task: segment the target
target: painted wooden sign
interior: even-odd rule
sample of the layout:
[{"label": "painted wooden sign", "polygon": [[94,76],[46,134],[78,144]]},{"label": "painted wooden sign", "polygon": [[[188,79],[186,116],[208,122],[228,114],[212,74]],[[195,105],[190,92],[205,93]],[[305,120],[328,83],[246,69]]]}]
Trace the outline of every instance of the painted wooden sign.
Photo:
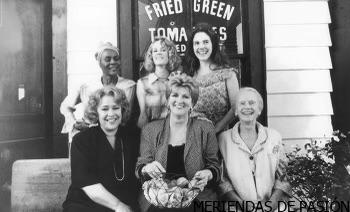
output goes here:
[{"label": "painted wooden sign", "polygon": [[137,40],[138,46],[138,57],[142,58],[147,48],[154,38],[156,36],[164,36],[169,38],[176,44],[178,52],[183,56],[186,50],[186,43],[193,27],[198,23],[205,22],[211,24],[220,37],[220,43],[221,49],[224,48],[228,54],[233,55],[243,53],[242,48],[242,24],[241,0],[138,0],[138,36]]}]

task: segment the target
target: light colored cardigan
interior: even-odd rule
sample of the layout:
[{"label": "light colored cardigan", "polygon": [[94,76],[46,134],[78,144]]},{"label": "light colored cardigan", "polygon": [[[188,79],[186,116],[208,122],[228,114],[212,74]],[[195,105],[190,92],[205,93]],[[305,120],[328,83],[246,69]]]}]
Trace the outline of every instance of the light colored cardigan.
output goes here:
[{"label": "light colored cardigan", "polygon": [[224,168],[223,179],[219,187],[220,192],[222,195],[234,189],[240,197],[245,201],[268,201],[272,193],[273,189],[280,189],[290,196],[290,191],[291,187],[286,178],[286,158],[284,153],[280,134],[275,130],[265,127],[258,123],[258,137],[256,142],[250,151],[239,135],[239,121],[233,128],[223,132],[219,136],[219,145],[224,161]]}]

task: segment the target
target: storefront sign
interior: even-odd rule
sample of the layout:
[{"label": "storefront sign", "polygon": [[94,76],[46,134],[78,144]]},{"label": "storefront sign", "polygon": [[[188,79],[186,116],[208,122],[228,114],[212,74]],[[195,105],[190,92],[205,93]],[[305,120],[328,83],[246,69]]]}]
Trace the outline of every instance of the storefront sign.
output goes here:
[{"label": "storefront sign", "polygon": [[183,56],[187,48],[186,43],[193,27],[198,23],[203,22],[210,23],[218,34],[220,38],[220,45],[225,48],[227,53],[232,54],[236,54],[240,51],[237,50],[237,41],[237,37],[241,37],[241,31],[239,26],[241,22],[241,5],[240,0],[138,0],[138,23],[139,27],[138,48],[139,57],[143,57],[143,56],[149,45],[153,40],[155,36],[164,36],[169,38],[176,44],[178,52]]}]

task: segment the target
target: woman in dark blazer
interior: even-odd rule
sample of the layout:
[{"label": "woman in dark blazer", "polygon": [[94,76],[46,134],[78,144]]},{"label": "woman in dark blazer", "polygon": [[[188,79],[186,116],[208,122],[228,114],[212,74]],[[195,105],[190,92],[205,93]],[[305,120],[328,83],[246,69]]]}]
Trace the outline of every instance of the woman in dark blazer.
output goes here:
[{"label": "woman in dark blazer", "polygon": [[113,87],[106,87],[98,90],[90,97],[86,113],[97,125],[86,130],[74,136],[71,149],[71,175],[72,183],[69,189],[66,200],[63,205],[64,212],[108,212],[110,211],[125,212],[137,211],[137,181],[134,172],[137,155],[137,146],[121,125],[127,121],[129,112],[129,104],[123,90]]},{"label": "woman in dark blazer", "polygon": [[[194,84],[193,79],[183,74],[172,77],[169,82],[171,88],[167,93],[167,98],[170,114],[164,119],[155,121],[148,124],[143,128],[141,138],[140,154],[136,166],[136,177],[147,176],[155,178],[159,175],[157,174],[166,172],[181,175],[190,180],[193,179],[196,186],[203,191],[197,197],[197,201],[201,201],[216,200],[216,195],[212,188],[220,179],[220,168],[218,156],[218,146],[213,124],[209,121],[205,119],[190,117],[191,110],[198,98],[198,86]],[[141,208],[146,210],[147,206],[144,201],[141,201]],[[151,207],[149,211],[160,211],[157,208]],[[164,209],[166,212],[170,209]]]}]

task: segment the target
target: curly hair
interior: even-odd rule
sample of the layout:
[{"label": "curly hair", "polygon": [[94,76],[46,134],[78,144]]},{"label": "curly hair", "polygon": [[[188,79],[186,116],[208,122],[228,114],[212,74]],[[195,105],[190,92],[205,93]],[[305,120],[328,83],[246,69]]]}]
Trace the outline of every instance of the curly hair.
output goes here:
[{"label": "curly hair", "polygon": [[129,103],[127,99],[124,91],[115,87],[109,86],[99,89],[92,94],[89,98],[88,104],[85,110],[85,117],[92,123],[97,123],[98,121],[98,113],[97,109],[100,103],[102,98],[105,96],[109,96],[113,97],[116,104],[121,106],[122,114],[122,119],[121,124],[124,125],[129,119],[130,114],[130,110]]},{"label": "curly hair", "polygon": [[189,90],[191,97],[193,106],[196,104],[199,96],[199,87],[191,77],[184,73],[179,73],[176,75],[172,75],[174,76],[169,77],[169,81],[168,83],[169,85],[167,90],[166,91],[166,98],[168,99],[170,95],[174,88],[186,88]]},{"label": "curly hair", "polygon": [[144,67],[146,71],[150,72],[154,72],[155,70],[155,66],[152,55],[153,48],[154,43],[160,41],[162,47],[166,47],[168,51],[168,58],[169,58],[167,66],[166,66],[168,71],[171,72],[176,70],[180,67],[181,63],[182,62],[180,57],[177,52],[175,44],[171,41],[165,37],[155,37],[154,41],[151,43],[144,57]]},{"label": "curly hair", "polygon": [[200,23],[195,26],[195,27],[192,32],[187,43],[187,47],[185,55],[185,61],[184,61],[187,67],[186,69],[186,73],[190,76],[194,76],[195,72],[199,69],[200,64],[199,60],[196,56],[193,49],[193,41],[194,37],[198,32],[202,32],[206,33],[209,37],[211,41],[212,45],[212,52],[210,56],[210,60],[211,59],[213,64],[217,65],[218,66],[212,70],[214,70],[231,67],[230,66],[227,56],[224,52],[220,51],[219,44],[219,37],[217,33],[213,30],[211,25],[207,23]]}]

